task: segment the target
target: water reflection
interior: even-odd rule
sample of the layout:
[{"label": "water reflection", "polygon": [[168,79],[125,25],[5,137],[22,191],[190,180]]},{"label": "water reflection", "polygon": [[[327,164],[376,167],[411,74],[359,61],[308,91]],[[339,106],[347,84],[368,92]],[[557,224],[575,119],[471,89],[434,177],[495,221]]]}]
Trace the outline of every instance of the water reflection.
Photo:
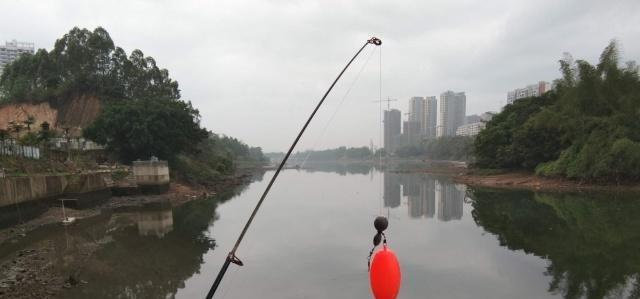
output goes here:
[{"label": "water reflection", "polygon": [[127,228],[129,226],[137,226],[138,235],[143,236],[153,236],[161,238],[173,230],[173,211],[171,205],[167,202],[160,204],[153,204],[138,208],[130,208],[118,210],[113,213],[109,222],[110,231]]},{"label": "water reflection", "polygon": [[110,218],[106,230],[108,234],[105,244],[97,249],[89,260],[90,264],[82,267],[82,279],[89,281],[88,285],[70,289],[67,298],[114,298],[118,297],[133,298],[172,298],[180,288],[184,287],[184,280],[200,270],[203,255],[215,247],[215,241],[206,234],[207,229],[212,225],[216,217],[216,209],[219,204],[238,194],[236,191],[218,195],[216,199],[196,200],[174,209],[164,205],[154,206],[132,211],[117,211]]},{"label": "water reflection", "polygon": [[437,178],[426,175],[386,172],[383,179],[384,183],[384,203],[385,207],[394,208],[401,206],[401,196],[407,197],[408,215],[412,218],[433,218],[437,215],[438,220],[443,221],[460,220],[463,216],[463,204],[465,196],[465,189],[464,185],[456,185],[450,179],[444,178]]},{"label": "water reflection", "polygon": [[[382,205],[390,210],[393,224],[390,228],[393,248],[401,253],[403,272],[402,298],[640,298],[640,203],[634,195],[551,194],[466,188],[445,178],[413,173],[373,172],[374,180],[363,174],[340,176],[335,173],[286,170],[252,232],[241,255],[247,266],[231,273],[223,285],[229,298],[364,298],[368,296],[366,265],[361,258],[369,250],[371,221]],[[47,260],[65,278],[72,274],[87,282],[64,291],[63,298],[200,298],[205,293],[226,255],[266,183],[253,185],[244,195],[238,196],[241,190],[218,195],[217,199],[193,201],[177,208],[159,205],[108,211],[69,227],[51,226],[34,231],[18,241],[0,244],[0,260],[25,248],[51,244],[51,258]]]},{"label": "water reflection", "polygon": [[374,169],[378,169],[377,163],[368,161],[343,163],[326,161],[324,162],[309,161],[304,164],[302,169],[306,172],[332,172],[337,173],[343,176],[350,174],[360,174],[364,175],[371,174]]},{"label": "water reflection", "polygon": [[475,189],[470,192],[474,209],[472,213],[475,222],[489,232],[497,236],[501,245],[513,250],[520,250],[547,259],[549,263],[545,275],[551,278],[548,289],[553,294],[558,294],[565,298],[640,298],[640,216],[640,202],[637,195],[603,194],[586,195],[582,194],[535,194],[531,192],[500,192],[483,189]]},{"label": "water reflection", "polygon": [[27,248],[47,248],[42,251],[47,262],[60,276],[62,280],[50,283],[63,284],[65,279],[72,277],[77,281],[86,281],[86,284],[80,284],[64,291],[63,298],[172,298],[180,288],[184,287],[184,280],[198,272],[203,261],[203,255],[215,247],[215,241],[208,236],[207,231],[216,219],[216,209],[219,204],[240,194],[242,187],[218,195],[214,198],[189,202],[177,208],[173,208],[167,204],[155,204],[142,207],[120,209],[113,211],[106,210],[94,217],[83,219],[73,226],[65,227],[56,224],[43,227],[29,233],[26,237],[4,243],[0,247],[0,260],[5,260],[14,253]]}]

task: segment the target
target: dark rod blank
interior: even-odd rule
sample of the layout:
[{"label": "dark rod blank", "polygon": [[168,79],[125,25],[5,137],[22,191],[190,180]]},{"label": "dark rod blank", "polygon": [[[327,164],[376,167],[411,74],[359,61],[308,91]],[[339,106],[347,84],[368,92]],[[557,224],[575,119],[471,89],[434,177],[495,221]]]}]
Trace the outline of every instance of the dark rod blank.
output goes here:
[{"label": "dark rod blank", "polygon": [[267,186],[248,220],[238,238],[231,252],[227,255],[226,259],[213,284],[206,297],[206,299],[211,299],[215,293],[225,274],[231,262],[241,265],[242,264],[235,255],[236,252],[248,229],[271,188],[295,147],[299,141],[313,118],[321,106],[332,89],[336,84],[343,74],[351,64],[364,49],[369,44],[373,44],[377,46],[381,46],[381,40],[373,36],[371,39],[367,40],[364,44],[351,59],[342,70],[325,93],[315,108],[298,134],[293,143],[287,152]]}]

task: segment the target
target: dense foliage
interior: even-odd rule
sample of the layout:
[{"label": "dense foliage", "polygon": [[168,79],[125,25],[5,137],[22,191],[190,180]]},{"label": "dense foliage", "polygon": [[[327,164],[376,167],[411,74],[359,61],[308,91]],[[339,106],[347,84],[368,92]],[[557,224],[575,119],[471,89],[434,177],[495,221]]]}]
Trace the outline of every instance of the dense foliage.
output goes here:
[{"label": "dense foliage", "polygon": [[307,159],[312,161],[335,160],[343,160],[347,159],[356,160],[364,160],[371,159],[373,152],[367,147],[348,147],[343,146],[336,148],[332,149],[318,150],[308,150],[296,153],[292,155],[292,159]]},{"label": "dense foliage", "polygon": [[116,156],[120,161],[129,162],[138,159],[148,159],[152,155],[172,162],[179,153],[192,152],[196,150],[193,144],[197,144],[207,136],[206,130],[200,128],[198,111],[192,107],[190,103],[174,100],[162,99],[133,100],[109,104],[96,120],[84,132],[84,136],[101,144],[105,144],[108,152]]},{"label": "dense foliage", "polygon": [[128,58],[123,48],[116,47],[107,31],[99,26],[93,31],[76,27],[56,41],[54,48],[50,51],[41,48],[34,54],[25,54],[5,67],[0,79],[0,90],[2,101],[16,102],[27,101],[58,101],[71,95],[88,94],[98,95],[104,100],[143,99],[156,99],[160,98],[179,99],[180,95],[177,82],[170,79],[167,69],[160,69],[152,57],[145,57],[142,51],[134,50]]},{"label": "dense foliage", "polygon": [[209,137],[199,143],[196,152],[189,154],[182,154],[178,155],[174,165],[179,177],[184,181],[205,185],[209,184],[219,179],[223,176],[231,173],[238,168],[247,167],[254,167],[259,164],[266,163],[268,159],[263,155],[261,147],[251,147],[236,138],[209,133]]},{"label": "dense foliage", "polygon": [[568,54],[559,63],[564,78],[555,81],[555,90],[541,97],[517,100],[492,119],[476,139],[474,146],[477,166],[485,168],[515,168],[534,169],[540,175],[556,175],[571,178],[595,180],[634,180],[640,178],[640,84],[637,65],[631,61],[621,67],[616,42],[611,42],[601,55],[599,63],[594,66],[583,60],[574,61]]},{"label": "dense foliage", "polygon": [[410,145],[402,147],[396,150],[396,155],[400,157],[417,157],[435,160],[444,160],[467,161],[472,160],[473,137],[463,136],[453,136],[451,137],[442,137],[434,139],[425,140],[421,145]]},{"label": "dense foliage", "polygon": [[[74,28],[57,41],[51,51],[40,49],[33,55],[25,54],[5,67],[0,79],[0,102],[31,102],[46,101],[56,105],[76,96],[89,95],[97,96],[103,102],[103,110],[95,121],[82,132],[85,137],[106,146],[107,153],[125,164],[137,159],[147,159],[152,156],[168,160],[174,170],[173,174],[193,182],[204,183],[228,174],[238,167],[247,164],[263,163],[265,159],[260,148],[250,147],[234,138],[214,134],[201,127],[199,112],[188,102],[180,100],[180,92],[177,82],[171,79],[167,70],[159,68],[152,57],[145,57],[142,51],[136,49],[128,56],[122,48],[116,46],[107,31],[100,27],[93,30]],[[40,136],[30,132],[29,123],[25,122],[15,133],[16,137],[25,125],[28,132],[22,138],[23,143],[35,143]]]}]

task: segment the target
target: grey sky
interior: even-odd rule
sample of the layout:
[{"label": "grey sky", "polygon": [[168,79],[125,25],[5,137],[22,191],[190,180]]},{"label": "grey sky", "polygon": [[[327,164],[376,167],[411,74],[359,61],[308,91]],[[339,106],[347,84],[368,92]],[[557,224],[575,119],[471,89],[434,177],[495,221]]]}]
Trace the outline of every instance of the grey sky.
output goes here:
[{"label": "grey sky", "polygon": [[[281,151],[286,149],[315,104],[341,68],[366,39],[373,35],[382,39],[382,95],[400,99],[391,105],[406,112],[409,96],[437,95],[448,89],[467,92],[467,114],[499,109],[509,90],[542,80],[551,80],[559,76],[557,61],[564,51],[593,62],[612,37],[621,41],[624,60],[638,60],[640,56],[640,1],[546,1],[446,1],[251,1],[239,0],[217,1],[25,1],[0,0],[0,42],[12,39],[35,42],[37,47],[50,49],[54,41],[74,26],[92,29],[99,25],[108,30],[115,42],[129,53],[136,48],[153,57],[180,83],[183,99],[192,101],[201,112],[203,125],[215,132],[230,135],[268,151]],[[379,144],[379,105],[370,102],[378,98],[378,52],[371,53],[367,49],[339,85],[297,149],[369,145],[370,140]],[[361,66],[370,54],[371,59],[343,105],[336,109]],[[338,111],[323,136],[323,130],[334,112]]]}]

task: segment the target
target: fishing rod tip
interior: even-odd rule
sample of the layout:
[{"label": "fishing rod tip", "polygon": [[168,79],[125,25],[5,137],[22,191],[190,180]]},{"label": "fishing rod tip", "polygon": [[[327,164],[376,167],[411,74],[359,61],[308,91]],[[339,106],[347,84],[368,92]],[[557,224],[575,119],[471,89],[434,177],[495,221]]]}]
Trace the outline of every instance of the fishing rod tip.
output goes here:
[{"label": "fishing rod tip", "polygon": [[379,38],[375,37],[373,37],[368,40],[368,43],[373,44],[377,46],[379,46],[383,43],[382,42]]}]

